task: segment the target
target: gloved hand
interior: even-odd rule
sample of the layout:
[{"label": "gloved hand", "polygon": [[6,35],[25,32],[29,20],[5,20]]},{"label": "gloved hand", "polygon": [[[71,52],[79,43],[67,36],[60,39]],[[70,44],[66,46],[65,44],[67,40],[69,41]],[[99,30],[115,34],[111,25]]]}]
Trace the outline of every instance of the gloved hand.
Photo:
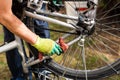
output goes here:
[{"label": "gloved hand", "polygon": [[32,45],[34,47],[39,51],[43,53],[44,54],[50,55],[50,56],[54,54],[60,55],[62,53],[62,49],[60,47],[57,43],[50,39],[47,39],[38,37],[36,43]]}]

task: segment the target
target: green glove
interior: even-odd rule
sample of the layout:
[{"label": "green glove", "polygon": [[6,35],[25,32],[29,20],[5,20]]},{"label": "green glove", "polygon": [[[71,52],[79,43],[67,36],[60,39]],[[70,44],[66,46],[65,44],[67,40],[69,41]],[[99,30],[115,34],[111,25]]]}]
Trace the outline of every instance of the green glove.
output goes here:
[{"label": "green glove", "polygon": [[60,55],[62,53],[62,49],[60,47],[57,43],[50,39],[47,39],[38,37],[36,43],[31,46],[33,46],[39,51],[43,53],[51,56],[51,55],[55,54]]}]

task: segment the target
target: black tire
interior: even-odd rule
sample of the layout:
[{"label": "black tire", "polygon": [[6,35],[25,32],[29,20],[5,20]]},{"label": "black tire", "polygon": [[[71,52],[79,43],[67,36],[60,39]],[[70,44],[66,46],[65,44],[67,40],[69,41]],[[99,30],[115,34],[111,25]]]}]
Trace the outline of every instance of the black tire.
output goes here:
[{"label": "black tire", "polygon": [[[66,77],[69,78],[76,80],[85,80],[86,79],[85,76],[85,71],[81,70],[77,70],[69,68],[63,67],[65,66],[60,66],[60,65],[53,61],[48,62],[50,63],[44,64],[44,65],[47,69],[56,74],[60,76]],[[90,70],[87,71],[88,75],[88,80],[96,80],[100,79],[101,80],[103,78],[110,76],[114,74],[118,74],[119,73],[120,67],[120,59],[118,60],[112,64],[111,65],[112,67],[116,69],[116,71],[115,71],[109,66],[105,66],[95,70],[91,70],[89,71]],[[67,71],[64,73],[62,72]],[[116,72],[117,70],[118,72],[118,73]]]}]

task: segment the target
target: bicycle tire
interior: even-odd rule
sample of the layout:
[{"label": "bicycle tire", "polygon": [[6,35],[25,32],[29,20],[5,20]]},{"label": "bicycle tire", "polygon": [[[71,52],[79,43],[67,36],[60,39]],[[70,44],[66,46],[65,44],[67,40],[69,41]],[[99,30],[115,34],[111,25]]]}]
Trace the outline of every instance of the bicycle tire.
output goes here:
[{"label": "bicycle tire", "polygon": [[[60,66],[60,65],[53,61],[48,62],[50,63],[44,64],[44,65],[47,69],[54,73],[55,73],[60,76],[62,76],[76,80],[85,80],[86,79],[85,76],[85,72],[82,70],[76,70],[68,68],[63,67],[65,66]],[[88,69],[87,73],[88,71],[88,80],[96,80],[100,79],[101,80],[103,78],[110,76],[114,74],[118,74],[120,72],[116,73],[112,68],[111,70],[110,66],[104,66],[104,67],[94,70],[89,71]],[[119,68],[120,64],[120,59],[118,60],[112,64],[113,68],[115,68],[118,72],[120,70],[120,66]],[[63,72],[66,71],[66,72],[63,76]]]}]

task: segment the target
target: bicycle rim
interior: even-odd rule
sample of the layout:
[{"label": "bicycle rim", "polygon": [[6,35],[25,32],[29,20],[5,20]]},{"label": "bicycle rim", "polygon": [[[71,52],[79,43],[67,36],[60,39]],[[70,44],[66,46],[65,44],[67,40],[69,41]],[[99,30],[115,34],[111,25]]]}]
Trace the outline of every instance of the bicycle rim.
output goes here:
[{"label": "bicycle rim", "polygon": [[[116,0],[115,1],[111,0],[98,0],[98,3],[96,4],[97,8],[97,11],[93,12],[95,11],[90,10],[86,15],[92,18],[95,18],[96,22],[95,27],[95,31],[93,31],[93,33],[88,36],[83,37],[85,36],[80,37],[79,35],[70,35],[68,34],[64,36],[64,38],[62,35],[64,34],[62,33],[57,33],[51,32],[51,36],[53,39],[57,39],[59,37],[63,37],[65,42],[74,41],[74,43],[70,42],[69,44],[72,44],[66,52],[60,56],[55,56],[57,55],[52,56],[53,61],[52,59],[49,63],[45,64],[45,68],[46,67],[53,72],[59,75],[77,80],[77,79],[82,80],[88,79],[90,80],[94,80],[102,78],[115,74],[119,73],[120,67],[120,58],[119,60],[120,54],[120,26],[119,28],[120,22],[120,18],[119,20],[120,14],[120,2]],[[76,13],[76,15],[79,15],[79,11],[77,11],[76,10],[78,7],[78,10],[85,10],[86,8],[82,6],[82,8],[80,8],[81,6],[77,0],[73,0],[73,2],[71,5],[71,2],[70,1],[66,2],[69,6],[69,7],[74,8],[73,10],[77,12]],[[76,21],[73,20],[69,21],[71,20],[67,21],[72,24],[76,24]],[[86,5],[86,1],[82,1],[81,3]],[[71,30],[69,29],[63,28],[67,31],[69,31]],[[83,40],[85,40],[83,45],[82,39]],[[57,25],[52,24],[53,27]],[[72,32],[74,32],[75,31],[70,31]],[[73,4],[75,5],[73,6],[72,4]],[[57,34],[59,35],[54,35]],[[92,0],[94,1],[96,0]]]}]

